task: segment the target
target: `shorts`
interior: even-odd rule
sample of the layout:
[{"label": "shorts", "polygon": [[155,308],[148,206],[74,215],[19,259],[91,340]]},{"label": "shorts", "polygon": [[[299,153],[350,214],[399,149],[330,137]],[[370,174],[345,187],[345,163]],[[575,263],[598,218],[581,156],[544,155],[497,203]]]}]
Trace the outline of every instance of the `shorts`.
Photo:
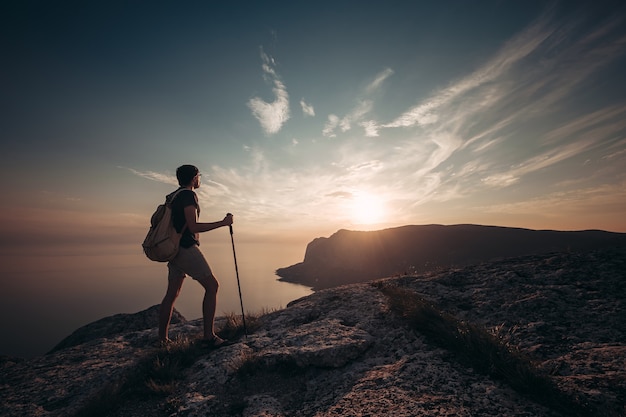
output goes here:
[{"label": "shorts", "polygon": [[187,274],[194,279],[208,278],[214,276],[209,265],[204,256],[197,245],[194,245],[188,248],[180,247],[179,251],[175,258],[168,262],[168,280],[179,278],[184,278]]}]

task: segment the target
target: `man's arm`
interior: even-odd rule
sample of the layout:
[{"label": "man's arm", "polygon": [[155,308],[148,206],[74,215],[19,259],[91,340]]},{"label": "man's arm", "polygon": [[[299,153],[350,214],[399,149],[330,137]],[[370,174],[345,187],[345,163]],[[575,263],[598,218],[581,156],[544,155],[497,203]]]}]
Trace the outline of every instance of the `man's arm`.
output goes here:
[{"label": "man's arm", "polygon": [[184,213],[186,221],[187,226],[191,233],[199,233],[208,231],[216,229],[222,227],[231,225],[233,223],[233,219],[232,215],[227,215],[223,220],[215,222],[211,222],[205,223],[197,222],[197,211],[195,206],[189,205],[184,208]]}]

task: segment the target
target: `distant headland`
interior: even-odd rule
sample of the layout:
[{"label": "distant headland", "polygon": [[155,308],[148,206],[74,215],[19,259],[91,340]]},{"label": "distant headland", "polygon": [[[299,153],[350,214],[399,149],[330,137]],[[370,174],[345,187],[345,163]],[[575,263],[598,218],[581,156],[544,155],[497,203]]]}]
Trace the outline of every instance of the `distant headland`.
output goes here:
[{"label": "distant headland", "polygon": [[276,273],[280,280],[309,286],[317,290],[347,284],[362,282],[383,277],[408,274],[420,274],[447,268],[461,267],[510,257],[568,251],[577,252],[612,247],[626,246],[626,234],[599,230],[568,231],[542,230],[466,224],[452,225],[411,225],[375,231],[360,231],[340,230],[327,238],[316,238],[307,245],[304,261],[291,266],[277,269]]}]

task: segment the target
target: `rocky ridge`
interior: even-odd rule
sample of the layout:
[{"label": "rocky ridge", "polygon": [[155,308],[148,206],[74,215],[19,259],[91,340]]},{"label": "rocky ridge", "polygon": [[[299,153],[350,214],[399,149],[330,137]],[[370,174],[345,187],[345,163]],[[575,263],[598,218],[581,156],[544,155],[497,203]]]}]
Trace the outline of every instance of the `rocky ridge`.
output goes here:
[{"label": "rocky ridge", "polygon": [[452,267],[462,267],[484,262],[524,255],[532,255],[563,251],[587,251],[604,248],[626,247],[626,234],[596,230],[572,231],[539,230],[466,224],[452,225],[411,225],[372,231],[339,230],[328,238],[316,238],[307,245],[303,262],[276,270],[282,280],[310,286],[317,290],[401,274],[422,274]]},{"label": "rocky ridge", "polygon": [[[319,291],[289,304],[287,308],[262,316],[254,332],[231,345],[199,355],[183,374],[174,390],[164,397],[125,402],[107,415],[115,416],[166,415],[181,416],[416,416],[560,416],[558,411],[536,403],[511,388],[505,381],[492,379],[455,360],[454,356],[421,334],[408,328],[406,322],[389,311],[389,301],[376,285],[365,283]],[[520,257],[421,275],[389,278],[377,282],[412,290],[459,318],[483,327],[519,349],[551,377],[561,389],[586,404],[600,416],[625,416],[626,384],[626,312],[624,302],[626,294],[626,254],[624,250],[601,250],[584,253],[557,253]],[[29,360],[1,359],[0,396],[4,416],[76,416],[104,387],[121,380],[147,357],[161,351],[155,345],[156,329],[132,323],[143,323],[156,312],[154,308],[135,314],[102,319],[92,334],[84,328],[48,355]],[[172,335],[198,336],[201,331],[201,322],[181,320],[172,326]]]}]

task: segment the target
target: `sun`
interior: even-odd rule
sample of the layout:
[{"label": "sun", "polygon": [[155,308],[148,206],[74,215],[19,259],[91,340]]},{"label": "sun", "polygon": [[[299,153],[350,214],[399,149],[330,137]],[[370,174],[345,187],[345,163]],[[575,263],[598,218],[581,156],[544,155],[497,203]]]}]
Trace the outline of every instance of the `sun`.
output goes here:
[{"label": "sun", "polygon": [[385,208],[381,199],[369,193],[357,193],[352,200],[350,210],[350,217],[353,223],[358,224],[365,224],[369,225],[381,222],[385,215]]}]

